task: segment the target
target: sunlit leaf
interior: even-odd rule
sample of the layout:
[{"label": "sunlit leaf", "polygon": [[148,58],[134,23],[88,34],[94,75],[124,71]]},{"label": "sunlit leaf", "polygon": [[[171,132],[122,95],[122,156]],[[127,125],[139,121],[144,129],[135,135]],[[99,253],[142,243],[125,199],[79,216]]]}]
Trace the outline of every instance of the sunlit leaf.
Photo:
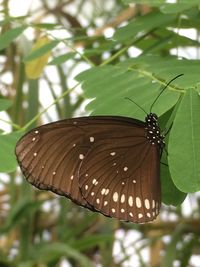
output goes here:
[{"label": "sunlit leaf", "polygon": [[30,55],[25,58],[26,63],[25,64],[25,68],[26,74],[29,79],[38,79],[41,74],[44,68],[47,63],[49,58],[51,55],[51,50],[59,43],[56,41],[50,41],[47,37],[43,37],[39,39],[38,39],[34,46],[33,45],[32,51],[30,54]]}]

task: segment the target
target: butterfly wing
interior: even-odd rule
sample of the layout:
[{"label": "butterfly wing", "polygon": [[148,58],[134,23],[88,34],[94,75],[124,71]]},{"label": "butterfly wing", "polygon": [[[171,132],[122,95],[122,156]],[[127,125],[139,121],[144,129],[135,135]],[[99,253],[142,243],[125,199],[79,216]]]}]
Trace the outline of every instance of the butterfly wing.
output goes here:
[{"label": "butterfly wing", "polygon": [[[78,185],[78,174],[79,166],[86,152],[93,146],[94,140],[94,136],[100,136],[110,131],[113,124],[119,125],[119,118],[110,116],[100,117],[84,117],[73,119],[68,119],[47,124],[34,129],[22,137],[16,145],[16,156],[22,171],[27,180],[37,188],[46,190],[50,190],[58,194],[66,196],[76,203],[93,210],[93,207],[83,198]],[[130,124],[128,117],[127,120]]]},{"label": "butterfly wing", "polygon": [[159,146],[150,144],[146,137],[144,128],[136,128],[125,124],[121,123],[120,126],[113,124],[112,131],[102,137],[100,136],[88,152],[80,165],[79,174],[79,185],[83,196],[90,205],[96,210],[107,216],[113,217],[119,219],[136,223],[141,223],[151,221],[155,219],[159,212],[161,202],[160,175],[159,167],[160,163],[159,154]]},{"label": "butterfly wing", "polygon": [[[76,203],[92,210],[97,210],[105,215],[129,221],[138,222],[143,222],[153,220],[158,213],[160,204],[159,156],[157,147],[150,144],[145,135],[145,123],[134,119],[122,117],[110,116],[98,116],[96,117],[85,117],[54,122],[37,128],[32,130],[18,141],[16,148],[16,153],[19,164],[25,176],[29,182],[40,189],[50,190],[58,194],[66,196]],[[114,172],[113,167],[119,168]]]},{"label": "butterfly wing", "polygon": [[[89,142],[84,141],[84,132],[81,128],[76,126],[77,121],[70,119],[47,124],[32,130],[20,139],[16,147],[16,154],[19,164],[24,175],[29,182],[39,189],[50,190],[58,194],[68,197],[77,204],[84,206],[93,210],[87,202],[83,198],[79,190],[77,176],[77,171],[81,160],[79,157],[80,154],[85,154],[89,147]],[[84,124],[83,120],[82,124]]]}]

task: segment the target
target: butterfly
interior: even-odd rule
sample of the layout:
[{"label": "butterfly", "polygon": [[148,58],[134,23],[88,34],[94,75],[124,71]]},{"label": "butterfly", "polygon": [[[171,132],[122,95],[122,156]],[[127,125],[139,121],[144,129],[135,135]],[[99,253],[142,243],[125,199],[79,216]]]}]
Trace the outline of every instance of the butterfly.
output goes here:
[{"label": "butterfly", "polygon": [[36,128],[25,134],[17,143],[15,152],[20,167],[28,182],[40,189],[45,190],[49,190],[57,194],[67,197],[77,204],[89,209],[110,217],[135,223],[143,223],[151,221],[155,219],[159,213],[161,202],[160,165],[160,160],[165,143],[158,122],[158,116],[154,113],[150,112],[146,117],[144,122],[136,119],[119,116],[94,116],[66,119],[50,123]]}]

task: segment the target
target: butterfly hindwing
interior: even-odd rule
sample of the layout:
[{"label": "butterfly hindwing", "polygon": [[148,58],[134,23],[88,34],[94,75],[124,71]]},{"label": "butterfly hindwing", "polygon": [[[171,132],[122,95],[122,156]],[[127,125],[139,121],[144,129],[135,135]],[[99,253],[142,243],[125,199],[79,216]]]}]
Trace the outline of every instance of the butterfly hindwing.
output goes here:
[{"label": "butterfly hindwing", "polygon": [[83,196],[90,205],[96,210],[108,216],[127,221],[138,223],[146,222],[154,220],[158,214],[160,206],[160,188],[159,165],[159,151],[157,147],[150,144],[145,136],[144,129],[137,132],[134,128],[127,127],[126,131],[120,127],[112,125],[113,131],[96,141],[83,160],[79,172],[79,185]]}]

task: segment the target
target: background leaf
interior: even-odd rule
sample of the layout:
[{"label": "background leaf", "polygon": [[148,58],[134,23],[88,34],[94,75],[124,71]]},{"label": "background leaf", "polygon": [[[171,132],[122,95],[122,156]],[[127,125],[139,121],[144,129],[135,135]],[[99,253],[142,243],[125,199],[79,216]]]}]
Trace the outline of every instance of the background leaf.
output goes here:
[{"label": "background leaf", "polygon": [[19,26],[21,27],[17,27],[7,31],[0,36],[0,51],[7,47],[10,43],[20,35],[21,35],[23,31],[28,27],[25,26]]},{"label": "background leaf", "polygon": [[14,133],[9,133],[11,134],[2,135],[1,133],[0,138],[0,145],[1,149],[0,154],[0,172],[10,172],[15,170],[17,165],[16,158],[14,153],[15,147],[17,141],[21,135],[22,134]]},{"label": "background leaf", "polygon": [[[151,13],[146,15],[142,17],[139,17],[131,21],[125,26],[118,29],[117,30],[114,35],[113,38],[115,41],[120,42],[129,40],[129,42],[134,40],[134,38],[140,38],[142,34],[143,35],[144,35],[148,32],[149,32],[159,25],[167,25],[171,22],[176,18],[174,15],[164,15],[161,13],[157,12],[153,12]],[[140,33],[140,35],[137,34]]]},{"label": "background leaf", "polygon": [[10,100],[4,99],[0,99],[0,111],[2,111],[8,109],[10,106],[11,108],[12,102]]}]

